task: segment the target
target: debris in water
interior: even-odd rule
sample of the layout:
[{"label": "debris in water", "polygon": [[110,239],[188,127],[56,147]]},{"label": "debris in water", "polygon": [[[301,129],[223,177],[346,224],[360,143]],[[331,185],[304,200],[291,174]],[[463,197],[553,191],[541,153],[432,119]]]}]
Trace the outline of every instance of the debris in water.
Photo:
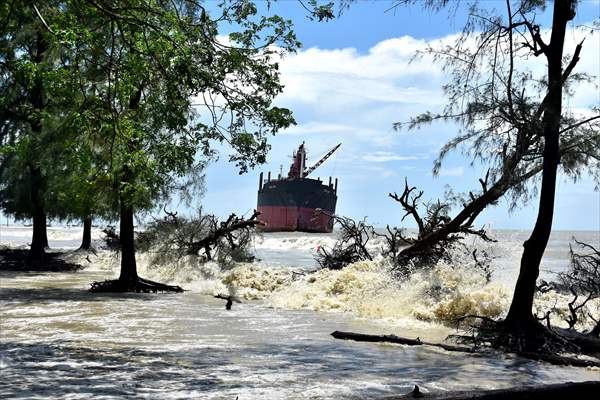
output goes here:
[{"label": "debris in water", "polygon": [[231,310],[231,309],[233,302],[234,301],[238,303],[241,303],[241,301],[237,299],[232,296],[227,296],[220,294],[213,296],[216,298],[227,300],[226,307],[225,305],[226,310]]}]

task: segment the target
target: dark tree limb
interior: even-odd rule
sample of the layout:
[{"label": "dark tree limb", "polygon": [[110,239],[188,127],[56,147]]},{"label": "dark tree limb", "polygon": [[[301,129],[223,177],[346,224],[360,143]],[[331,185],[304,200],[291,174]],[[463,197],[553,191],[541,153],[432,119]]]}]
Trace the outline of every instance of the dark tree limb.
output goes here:
[{"label": "dark tree limb", "polygon": [[411,215],[417,224],[420,233],[424,231],[424,226],[423,221],[419,214],[417,210],[417,205],[418,201],[422,196],[424,192],[420,190],[417,194],[410,194],[417,189],[414,187],[408,188],[407,178],[405,178],[405,187],[403,193],[399,196],[395,193],[390,193],[389,196],[390,197],[401,204],[404,209],[406,213],[401,219],[402,221],[409,215]]},{"label": "dark tree limb", "polygon": [[356,333],[352,332],[334,331],[331,335],[337,339],[358,341],[365,342],[382,342],[399,344],[412,346],[423,345],[438,347],[448,351],[474,353],[475,351],[473,348],[469,347],[427,342],[421,341],[419,338],[415,339],[406,338],[394,335],[375,335]]},{"label": "dark tree limb", "polygon": [[[413,346],[420,345],[424,345],[438,347],[448,351],[472,353],[480,353],[480,351],[470,347],[450,345],[439,343],[423,342],[419,338],[413,339],[401,337],[394,335],[373,335],[348,332],[335,331],[331,334],[335,339],[351,340],[365,342],[382,342],[400,344]],[[556,365],[560,365],[582,367],[600,367],[600,362],[550,354],[527,352],[518,352],[517,355],[526,358],[539,361],[544,361]]]},{"label": "dark tree limb", "polygon": [[235,301],[236,303],[240,303],[242,302],[238,299],[232,296],[228,296],[220,294],[213,296],[214,297],[220,299],[226,300],[226,307],[225,305],[226,310],[231,310],[233,302]]},{"label": "dark tree limb", "polygon": [[255,210],[251,217],[247,219],[231,214],[226,221],[222,222],[221,223],[218,228],[211,232],[209,235],[198,241],[189,243],[189,249],[190,253],[197,254],[201,249],[205,250],[208,258],[211,259],[210,252],[211,248],[215,246],[219,240],[226,237],[233,232],[239,230],[255,226],[261,223],[257,218],[261,213]]}]

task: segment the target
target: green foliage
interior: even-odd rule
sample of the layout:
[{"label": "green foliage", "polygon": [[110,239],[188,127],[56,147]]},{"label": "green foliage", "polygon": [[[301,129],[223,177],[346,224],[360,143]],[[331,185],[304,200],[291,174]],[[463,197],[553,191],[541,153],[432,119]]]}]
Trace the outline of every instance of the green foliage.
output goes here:
[{"label": "green foliage", "polygon": [[[434,175],[439,172],[447,155],[458,150],[473,160],[471,164],[489,168],[490,186],[497,182],[507,182],[510,186],[507,190],[513,206],[527,201],[534,192],[528,183],[542,168],[544,141],[542,128],[550,92],[545,74],[534,74],[539,56],[548,51],[539,32],[545,28],[535,24],[535,13],[545,8],[546,0],[508,2],[506,15],[499,14],[485,6],[480,8],[477,2],[471,5],[469,19],[461,35],[452,43],[426,47],[417,57],[426,56],[441,64],[451,78],[444,88],[448,102],[441,112],[426,112],[405,122],[393,124],[395,128],[417,129],[437,121],[456,123],[460,129],[456,136],[443,146],[434,165]],[[560,147],[562,172],[576,180],[584,173],[590,174],[600,183],[600,111],[594,107],[590,113],[578,114],[565,108],[560,116]],[[591,77],[568,68],[570,62],[575,68],[579,57],[577,51],[565,59],[563,88],[566,96],[572,96],[579,84],[591,84]],[[433,9],[444,2],[430,1],[426,5]]]},{"label": "green foliage", "polygon": [[[2,72],[0,109],[2,149],[0,163],[2,207],[6,212],[25,217],[31,215],[30,179],[26,176],[31,169],[41,169],[44,181],[43,196],[46,208],[60,219],[95,213],[109,217],[117,212],[119,200],[138,210],[150,209],[159,201],[168,199],[175,190],[183,190],[186,198],[202,189],[201,171],[224,143],[231,149],[230,159],[243,171],[265,161],[268,136],[295,122],[289,110],[272,106],[273,99],[281,90],[277,60],[282,53],[294,51],[299,45],[291,29],[291,22],[276,15],[258,15],[256,5],[249,1],[223,1],[212,14],[199,3],[191,0],[166,2],[150,0],[98,1],[65,1],[49,1],[36,9],[27,2],[16,1],[2,5],[0,18],[7,22],[1,29],[0,67]],[[39,88],[43,99],[42,106],[37,108],[29,100]],[[41,38],[48,49],[40,60],[34,48]],[[227,38],[217,34],[223,25],[232,29]],[[34,124],[42,129],[31,130]]]},{"label": "green foliage", "polygon": [[[18,218],[31,217],[34,207],[34,197],[38,197],[37,207],[43,207],[44,200],[48,198],[48,175],[61,160],[61,144],[64,121],[68,119],[68,106],[75,90],[74,81],[65,63],[66,56],[52,35],[45,27],[28,2],[14,1],[0,7],[0,19],[4,22],[0,30],[0,122],[0,140],[2,147],[0,154],[0,208]],[[44,12],[56,6],[59,2],[47,2],[40,10]]]}]

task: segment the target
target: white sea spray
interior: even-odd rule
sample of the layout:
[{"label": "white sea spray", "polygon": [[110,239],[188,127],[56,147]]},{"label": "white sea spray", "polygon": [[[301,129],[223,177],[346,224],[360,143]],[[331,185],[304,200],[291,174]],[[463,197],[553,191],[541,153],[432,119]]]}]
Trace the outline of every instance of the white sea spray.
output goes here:
[{"label": "white sea spray", "polygon": [[[405,281],[398,281],[392,274],[388,265],[378,256],[375,261],[358,262],[338,271],[323,269],[311,273],[297,268],[274,268],[266,262],[238,263],[227,269],[214,262],[203,262],[197,257],[189,256],[172,259],[158,266],[152,263],[153,253],[137,253],[138,275],[152,280],[179,285],[190,291],[212,296],[218,294],[229,294],[246,301],[258,300],[273,308],[349,313],[361,318],[389,326],[424,324],[448,324],[465,315],[475,315],[498,318],[506,313],[510,304],[512,288],[502,279],[493,279],[489,283],[475,267],[473,260],[465,258],[452,265],[440,261],[432,270],[415,272]],[[98,250],[95,255],[87,252],[72,252],[64,255],[68,261],[78,263],[89,269],[108,272],[106,279],[114,279],[118,274],[120,259],[117,251]],[[572,299],[571,295],[552,292],[536,295],[534,312],[540,315],[552,307],[558,311],[551,316],[552,324],[566,327],[564,317],[568,315],[568,302]],[[308,250],[315,246],[324,245],[331,237],[303,236],[265,239],[256,246],[282,247],[283,251],[290,248]],[[592,319],[586,318],[587,312],[597,315],[600,310],[600,299],[589,303],[577,328],[590,329]]]},{"label": "white sea spray", "polygon": [[303,309],[322,311],[340,311],[353,313],[360,317],[372,319],[403,320],[410,318],[434,322],[448,322],[465,315],[473,314],[496,318],[505,311],[508,301],[507,289],[502,286],[494,283],[489,284],[479,275],[467,266],[462,268],[441,263],[432,270],[417,272],[406,281],[400,282],[395,279],[387,266],[381,261],[355,263],[339,271],[322,270],[309,275],[275,291],[268,301],[270,305],[280,308]]}]

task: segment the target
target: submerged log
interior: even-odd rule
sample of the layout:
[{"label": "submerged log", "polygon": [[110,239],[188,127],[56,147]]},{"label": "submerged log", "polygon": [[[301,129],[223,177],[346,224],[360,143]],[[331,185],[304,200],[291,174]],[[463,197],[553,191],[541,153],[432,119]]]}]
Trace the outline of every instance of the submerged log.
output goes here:
[{"label": "submerged log", "polygon": [[492,390],[485,390],[463,391],[439,393],[425,393],[421,391],[417,387],[411,392],[405,395],[397,396],[387,396],[382,399],[388,400],[399,399],[414,399],[414,398],[438,400],[456,400],[461,399],[484,400],[500,400],[504,399],[517,400],[545,400],[553,398],[564,398],[571,397],[579,399],[587,399],[596,398],[600,390],[600,381],[587,381],[585,382],[570,382],[557,384],[541,385],[535,385]]},{"label": "submerged log", "polygon": [[[481,352],[470,347],[450,345],[441,343],[422,342],[419,338],[415,339],[406,338],[393,335],[374,335],[336,331],[331,334],[336,339],[350,340],[366,342],[383,342],[400,344],[413,346],[416,345],[424,345],[438,347],[448,351],[464,352],[469,353]],[[600,367],[600,362],[596,361],[556,355],[523,352],[516,355],[538,361],[544,361],[556,365],[583,367]]]},{"label": "submerged log", "polygon": [[444,344],[440,343],[433,343],[421,341],[419,338],[415,339],[406,338],[393,335],[376,335],[364,334],[349,332],[336,331],[331,334],[334,338],[338,339],[359,341],[368,342],[383,342],[400,344],[413,346],[416,345],[425,345],[443,348],[444,350],[462,352],[473,353],[476,351],[469,347]]}]

